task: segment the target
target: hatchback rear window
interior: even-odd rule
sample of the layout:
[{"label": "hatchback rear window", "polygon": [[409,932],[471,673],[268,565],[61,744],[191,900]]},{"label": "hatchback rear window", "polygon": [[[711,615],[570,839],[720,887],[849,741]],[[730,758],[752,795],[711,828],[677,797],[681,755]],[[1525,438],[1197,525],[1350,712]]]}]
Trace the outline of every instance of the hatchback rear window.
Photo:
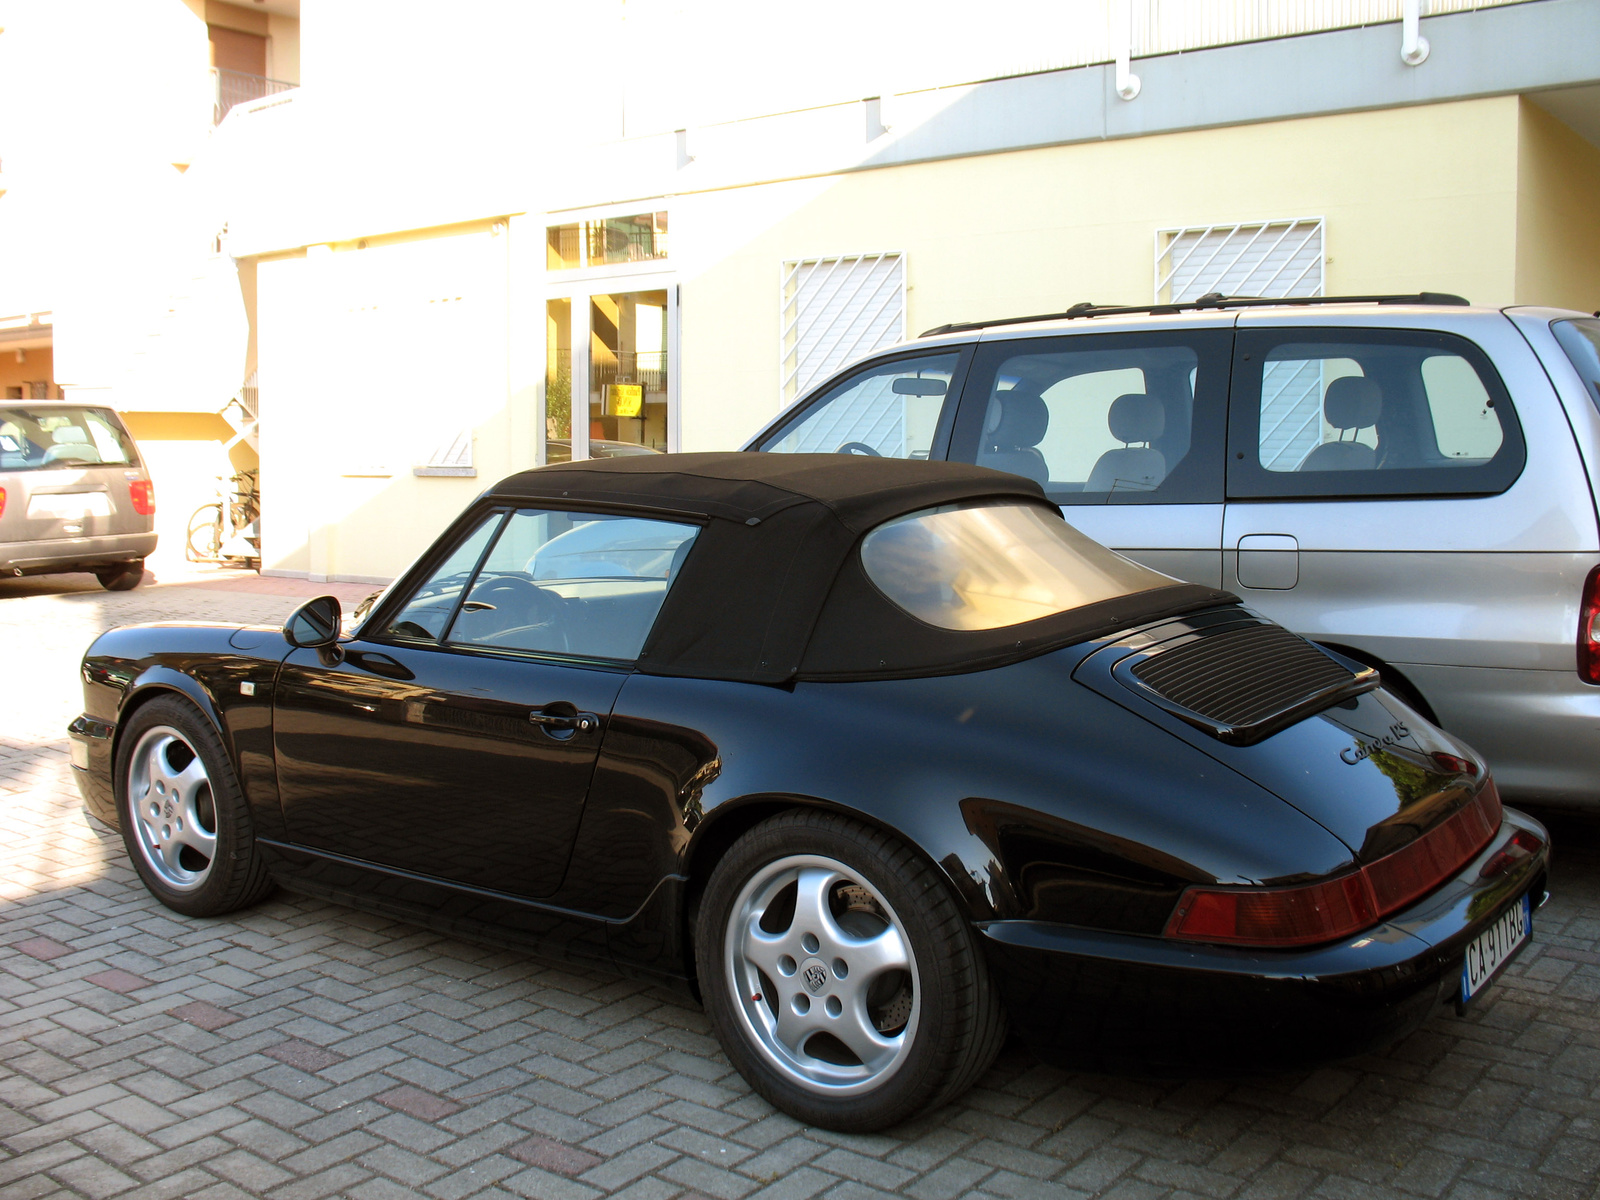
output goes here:
[{"label": "hatchback rear window", "polygon": [[1600,408],[1600,320],[1591,319],[1557,321],[1552,326],[1553,333],[1576,369],[1597,408]]},{"label": "hatchback rear window", "polygon": [[879,526],[862,540],[861,559],[868,578],[894,603],[926,623],[949,630],[988,630],[1015,625],[1129,594],[1172,585],[1175,580],[1125,559],[1084,536],[1043,506],[1002,502],[946,506],[920,511]]},{"label": "hatchback rear window", "polygon": [[132,440],[111,413],[101,409],[55,406],[32,408],[18,405],[0,408],[0,470],[24,470],[104,464],[131,465],[138,463]]}]

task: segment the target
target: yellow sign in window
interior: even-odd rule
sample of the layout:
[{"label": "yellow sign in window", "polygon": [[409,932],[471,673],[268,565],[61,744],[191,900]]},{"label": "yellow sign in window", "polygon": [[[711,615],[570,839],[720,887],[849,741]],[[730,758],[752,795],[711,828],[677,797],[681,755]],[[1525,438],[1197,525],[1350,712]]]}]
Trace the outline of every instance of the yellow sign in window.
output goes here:
[{"label": "yellow sign in window", "polygon": [[638,417],[642,412],[644,389],[642,384],[625,384],[617,383],[603,386],[603,411],[605,415],[628,417]]}]

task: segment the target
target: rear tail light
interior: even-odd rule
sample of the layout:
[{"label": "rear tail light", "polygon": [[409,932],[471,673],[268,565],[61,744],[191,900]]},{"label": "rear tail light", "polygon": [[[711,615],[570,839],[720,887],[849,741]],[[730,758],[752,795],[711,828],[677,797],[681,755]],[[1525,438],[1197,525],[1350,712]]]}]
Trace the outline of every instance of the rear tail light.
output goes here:
[{"label": "rear tail light", "polygon": [[131,501],[136,512],[141,515],[152,515],[155,511],[155,502],[152,482],[148,480],[135,480],[130,482],[129,488]]},{"label": "rear tail light", "polygon": [[1600,684],[1600,626],[1600,576],[1600,567],[1595,567],[1588,575],[1584,585],[1580,610],[1577,640],[1577,662],[1579,675],[1584,681],[1594,684]]},{"label": "rear tail light", "polygon": [[1544,845],[1544,841],[1529,830],[1519,830],[1504,846],[1487,860],[1480,871],[1480,876],[1486,878],[1502,873],[1523,860],[1537,853]]},{"label": "rear tail light", "polygon": [[0,486],[0,516],[3,516],[6,502],[6,492],[4,488]]},{"label": "rear tail light", "polygon": [[[1295,887],[1194,887],[1186,890],[1168,923],[1165,936],[1175,939],[1272,947],[1294,947],[1329,942],[1360,932],[1436,888],[1482,850],[1501,825],[1503,811],[1498,792],[1491,778],[1470,803],[1399,850],[1345,875]],[[1499,854],[1513,856],[1514,839]],[[1497,868],[1502,871],[1512,864],[1514,857]]]}]

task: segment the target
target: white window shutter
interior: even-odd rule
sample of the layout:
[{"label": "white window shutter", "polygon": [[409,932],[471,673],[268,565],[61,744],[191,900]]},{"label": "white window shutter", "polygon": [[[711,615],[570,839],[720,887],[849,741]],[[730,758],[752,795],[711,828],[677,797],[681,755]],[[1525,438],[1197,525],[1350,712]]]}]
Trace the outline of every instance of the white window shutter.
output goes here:
[{"label": "white window shutter", "polygon": [[781,301],[781,402],[787,406],[848,361],[905,339],[905,255],[888,252],[786,261],[783,266]]},{"label": "white window shutter", "polygon": [[1186,303],[1211,293],[1242,297],[1321,296],[1324,288],[1324,221],[1320,218],[1297,219],[1163,230],[1157,233],[1155,283],[1155,303]]}]

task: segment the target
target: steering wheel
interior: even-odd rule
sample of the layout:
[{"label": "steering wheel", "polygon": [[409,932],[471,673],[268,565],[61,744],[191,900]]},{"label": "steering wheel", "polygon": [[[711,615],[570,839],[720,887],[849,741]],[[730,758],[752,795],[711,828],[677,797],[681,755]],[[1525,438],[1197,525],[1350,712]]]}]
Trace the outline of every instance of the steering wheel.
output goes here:
[{"label": "steering wheel", "polygon": [[864,442],[851,440],[845,442],[836,449],[835,453],[843,453],[874,457],[882,457],[881,452]]},{"label": "steering wheel", "polygon": [[506,629],[551,624],[557,616],[559,601],[547,591],[522,577],[507,575],[480,582],[462,606],[463,615],[495,611],[497,620],[483,622],[488,631],[470,640],[483,641]]}]

